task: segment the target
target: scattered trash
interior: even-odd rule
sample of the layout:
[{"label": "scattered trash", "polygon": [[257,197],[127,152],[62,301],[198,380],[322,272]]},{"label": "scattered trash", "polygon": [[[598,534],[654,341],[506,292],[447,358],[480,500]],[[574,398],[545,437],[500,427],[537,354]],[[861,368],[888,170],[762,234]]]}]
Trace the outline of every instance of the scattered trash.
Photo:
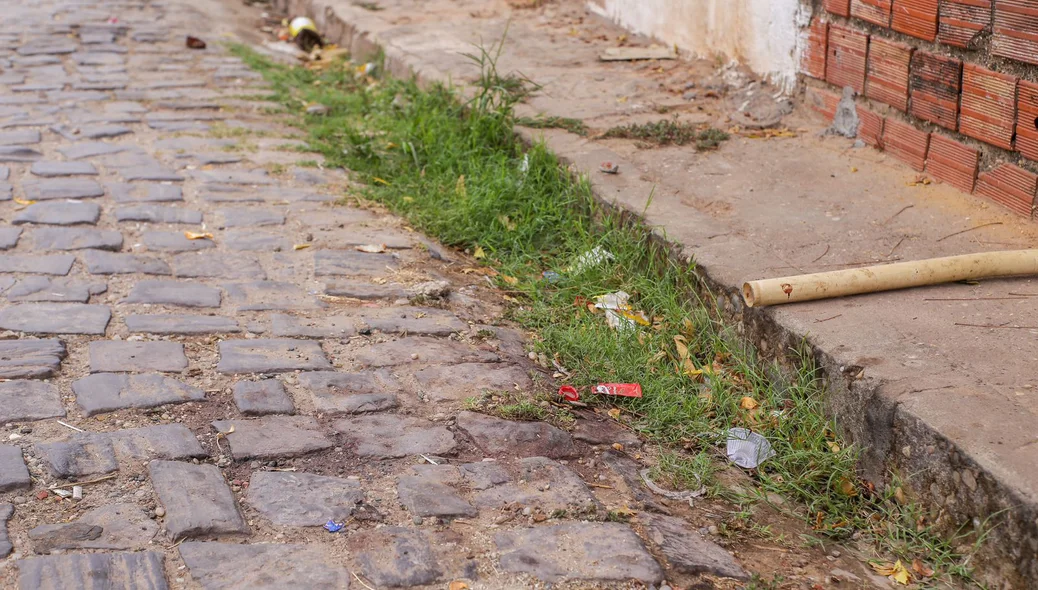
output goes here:
[{"label": "scattered trash", "polygon": [[614,256],[609,252],[600,246],[597,246],[591,250],[580,255],[572,266],[568,270],[574,274],[579,274],[604,262],[610,261],[614,260]]},{"label": "scattered trash", "polygon": [[600,164],[599,168],[600,172],[608,174],[614,174],[614,175],[619,173],[619,164],[609,161],[605,161]]},{"label": "scattered trash", "polygon": [[69,498],[73,495],[71,491],[60,489],[56,489],[58,490],[54,490],[55,495],[56,495],[62,498]]},{"label": "scattered trash", "polygon": [[340,531],[345,527],[345,523],[337,523],[332,520],[330,520],[322,526],[327,532],[336,533]]},{"label": "scattered trash", "polygon": [[630,295],[623,291],[616,292],[596,297],[594,307],[605,311],[607,323],[610,327],[619,331],[626,331],[633,330],[636,325],[649,326],[650,322],[646,315],[641,310],[634,310],[628,303]]},{"label": "scattered trash", "polygon": [[887,577],[901,585],[907,585],[911,580],[911,575],[899,559],[894,563],[869,562],[869,565],[879,574]]},{"label": "scattered trash", "polygon": [[82,486],[77,485],[72,488],[72,499],[77,500],[82,500],[83,496],[83,490]]},{"label": "scattered trash", "polygon": [[776,454],[767,439],[761,435],[744,428],[730,428],[727,435],[727,446],[726,453],[729,459],[737,465],[744,468],[753,469],[758,467],[762,463]]},{"label": "scattered trash", "polygon": [[603,383],[595,386],[593,390],[595,394],[641,398],[642,396],[642,389],[639,383]]},{"label": "scattered trash", "polygon": [[365,245],[361,245],[355,246],[355,250],[360,252],[369,253],[385,253],[387,248],[385,244],[367,244]]},{"label": "scattered trash", "polygon": [[651,60],[655,59],[668,60],[677,59],[677,53],[675,49],[654,45],[649,47],[617,47],[607,48],[600,56],[600,60],[605,61],[620,61]]},{"label": "scattered trash", "polygon": [[[51,486],[48,490],[56,491],[56,490],[69,487],[82,486],[103,482],[116,478],[118,474],[112,474],[85,481],[75,482],[77,483],[62,484]],[[43,492],[45,498],[47,492]]]},{"label": "scattered trash", "polygon": [[568,401],[574,402],[579,401],[580,397],[579,391],[575,387],[566,385],[560,387],[558,393],[559,395]]},{"label": "scattered trash", "polygon": [[367,63],[357,66],[355,70],[358,76],[372,76],[376,73],[377,69],[377,64],[371,62],[367,62]]},{"label": "scattered trash", "polygon": [[186,41],[185,43],[187,48],[200,50],[202,49],[206,49],[207,45],[206,42],[199,38],[190,35],[186,37]]},{"label": "scattered trash", "polygon": [[315,103],[307,106],[306,110],[306,114],[311,115],[324,116],[329,112],[329,108],[323,104]]},{"label": "scattered trash", "polygon": [[78,432],[85,432],[84,430],[66,423],[62,421],[58,420],[57,423],[68,428]]},{"label": "scattered trash", "polygon": [[695,473],[700,488],[696,490],[680,491],[680,492],[665,490],[653,482],[649,476],[650,470],[648,467],[639,472],[642,479],[646,486],[653,492],[672,500],[687,501],[692,508],[694,498],[703,496],[706,492],[706,487],[702,485],[701,477]]},{"label": "scattered trash", "polygon": [[309,53],[316,47],[323,47],[324,44],[315,24],[309,17],[296,17],[289,23],[288,28],[289,37],[304,51]]},{"label": "scattered trash", "polygon": [[562,275],[554,271],[545,271],[541,274],[543,279],[550,283],[556,283],[562,279]]},{"label": "scattered trash", "polygon": [[208,232],[197,232],[185,231],[184,236],[189,240],[208,239],[212,240],[214,237],[212,233]]},{"label": "scattered trash", "polygon": [[264,42],[263,46],[267,49],[273,52],[285,54],[290,56],[298,60],[304,60],[308,59],[308,54],[289,42],[284,40],[277,42]]}]

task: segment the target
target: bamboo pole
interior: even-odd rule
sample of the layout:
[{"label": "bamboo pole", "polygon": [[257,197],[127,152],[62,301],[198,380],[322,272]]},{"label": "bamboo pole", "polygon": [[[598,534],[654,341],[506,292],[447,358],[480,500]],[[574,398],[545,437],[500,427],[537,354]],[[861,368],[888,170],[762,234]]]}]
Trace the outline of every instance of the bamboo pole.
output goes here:
[{"label": "bamboo pole", "polygon": [[743,296],[748,307],[783,304],[938,284],[964,280],[1038,274],[1038,249],[979,253],[859,268],[753,281],[743,284]]}]

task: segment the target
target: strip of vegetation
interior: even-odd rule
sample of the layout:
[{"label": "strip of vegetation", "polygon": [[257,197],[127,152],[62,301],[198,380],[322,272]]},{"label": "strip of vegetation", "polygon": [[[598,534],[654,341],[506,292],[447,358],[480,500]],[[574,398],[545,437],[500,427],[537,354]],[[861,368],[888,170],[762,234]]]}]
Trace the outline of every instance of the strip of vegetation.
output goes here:
[{"label": "strip of vegetation", "polygon": [[521,117],[516,120],[516,125],[525,127],[542,129],[549,128],[559,128],[581,136],[585,136],[589,133],[586,124],[581,120],[567,117],[549,116],[536,118],[526,117]]},{"label": "strip of vegetation", "polygon": [[[760,361],[740,340],[732,327],[721,324],[709,303],[696,299],[693,267],[673,260],[644,228],[597,204],[586,181],[575,182],[543,144],[525,149],[514,133],[516,94],[512,85],[498,79],[492,54],[478,56],[485,73],[474,97],[464,102],[456,89],[436,85],[422,90],[415,82],[360,76],[350,64],[313,71],[276,65],[242,47],[233,50],[273,85],[274,98],[290,108],[314,150],[324,156],[328,166],[343,166],[369,186],[363,196],[380,202],[446,244],[473,253],[486,264],[513,302],[512,318],[538,333],[537,351],[567,369],[570,383],[584,390],[601,381],[642,383],[644,398],[597,401],[618,406],[618,419],[665,449],[661,467],[672,484],[706,484],[730,427],[747,427],[769,438],[777,454],[753,473],[758,499],[772,492],[792,501],[783,506],[811,524],[820,539],[854,540],[883,558],[922,563],[939,571],[928,582],[950,576],[969,579],[968,561],[932,531],[924,515],[894,485],[878,494],[855,476],[858,451],[844,442],[823,408],[823,383],[806,357],[793,375]],[[587,304],[593,297],[622,290],[631,294],[631,305],[645,313],[646,323],[617,332]],[[511,400],[502,409],[517,418],[542,416],[537,404]],[[581,264],[581,255],[598,247],[610,254],[594,264]],[[329,107],[326,116],[305,115],[305,106],[316,102]],[[727,493],[715,484],[713,493]]]},{"label": "strip of vegetation", "polygon": [[707,126],[684,123],[667,119],[650,123],[625,125],[611,128],[602,135],[606,138],[617,138],[630,139],[659,146],[674,145],[682,146],[694,143],[697,151],[705,151],[717,149],[722,142],[729,139],[729,134],[722,130]]}]

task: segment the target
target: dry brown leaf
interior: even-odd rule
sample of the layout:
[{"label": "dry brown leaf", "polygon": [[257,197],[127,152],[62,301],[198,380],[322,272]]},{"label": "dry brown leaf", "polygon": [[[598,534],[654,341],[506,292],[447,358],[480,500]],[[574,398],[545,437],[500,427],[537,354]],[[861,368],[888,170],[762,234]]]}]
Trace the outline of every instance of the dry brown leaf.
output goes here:
[{"label": "dry brown leaf", "polygon": [[840,452],[841,448],[838,443],[837,443],[833,441],[826,441],[826,443],[830,449],[834,454]]},{"label": "dry brown leaf", "polygon": [[12,200],[16,203],[20,205],[31,205],[37,202],[34,200],[27,200],[16,197]]},{"label": "dry brown leaf", "polygon": [[839,483],[840,490],[845,496],[852,497],[857,496],[858,492],[856,486],[851,480],[844,478]]},{"label": "dry brown leaf", "polygon": [[385,244],[366,244],[362,245],[355,246],[355,250],[366,253],[385,253],[387,248]]},{"label": "dry brown leaf", "polygon": [[458,580],[456,580],[449,583],[448,590],[469,590],[470,586],[466,582]]},{"label": "dry brown leaf", "polygon": [[508,275],[500,275],[500,278],[505,282],[510,285],[515,285],[519,283],[519,279]]},{"label": "dry brown leaf", "polygon": [[477,259],[486,259],[486,254],[484,250],[481,246],[477,246],[474,251],[473,257]]},{"label": "dry brown leaf", "polygon": [[919,577],[928,578],[933,576],[935,572],[932,568],[929,567],[917,558],[913,560],[912,567],[913,572],[919,576]]},{"label": "dry brown leaf", "polygon": [[607,414],[615,420],[619,420],[621,415],[621,410],[617,408],[613,408],[609,410],[608,409]]},{"label": "dry brown leaf", "polygon": [[682,360],[688,359],[689,355],[687,344],[687,340],[682,336],[678,335],[673,337],[678,354],[678,358]]},{"label": "dry brown leaf", "polygon": [[197,232],[185,231],[184,234],[185,237],[190,240],[207,239],[213,239],[213,234],[208,232]]},{"label": "dry brown leaf", "polygon": [[747,410],[752,410],[759,407],[759,402],[752,397],[748,396],[743,396],[740,401],[740,408]]},{"label": "dry brown leaf", "polygon": [[870,562],[870,566],[879,574],[887,577],[902,585],[906,585],[911,581],[911,576],[900,560],[898,560],[894,563],[888,563]]},{"label": "dry brown leaf", "polygon": [[293,250],[297,250],[295,251],[306,249],[311,247],[311,244],[307,243],[303,243],[305,244],[297,244],[293,245]]}]

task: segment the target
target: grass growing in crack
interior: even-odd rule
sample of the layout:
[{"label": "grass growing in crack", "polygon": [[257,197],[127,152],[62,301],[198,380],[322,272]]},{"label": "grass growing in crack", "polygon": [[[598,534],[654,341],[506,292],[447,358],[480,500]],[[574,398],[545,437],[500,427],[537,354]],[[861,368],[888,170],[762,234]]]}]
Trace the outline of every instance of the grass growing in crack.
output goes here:
[{"label": "grass growing in crack", "polygon": [[535,118],[527,117],[523,117],[516,120],[517,125],[526,127],[539,129],[554,128],[562,129],[581,136],[586,136],[588,133],[588,128],[582,120],[568,117],[549,116]]},{"label": "grass growing in crack", "polygon": [[[319,72],[276,65],[240,47],[235,52],[264,75],[278,100],[292,110],[313,151],[323,154],[328,166],[345,168],[368,186],[364,197],[381,203],[449,246],[478,253],[512,300],[511,317],[537,334],[535,350],[569,370],[569,382],[584,390],[601,381],[642,383],[644,398],[588,400],[601,405],[616,404],[621,422],[668,450],[659,473],[669,485],[682,486],[709,476],[713,456],[723,462],[724,434],[733,426],[747,427],[769,438],[777,454],[753,474],[758,502],[771,493],[784,497],[783,508],[808,522],[819,539],[853,540],[886,558],[919,559],[943,574],[969,578],[968,562],[939,537],[916,506],[902,503],[893,486],[879,494],[858,480],[855,469],[858,451],[845,443],[824,411],[824,384],[806,354],[794,370],[760,362],[752,348],[745,347],[734,328],[718,321],[710,300],[695,299],[694,265],[675,261],[646,229],[597,204],[585,180],[575,182],[543,144],[524,149],[514,133],[514,105],[523,98],[495,71],[496,53],[483,51],[475,57],[485,69],[479,84],[467,100],[455,89],[436,85],[422,90],[415,82],[358,76],[349,64],[332,65]],[[587,299],[622,289],[631,295],[631,304],[646,313],[650,325],[620,332],[608,328],[603,314],[589,310]],[[541,417],[542,404],[507,393],[470,401],[470,408],[514,417]],[[688,141],[717,143],[724,133],[673,124],[649,131],[647,136],[685,136]],[[597,246],[614,256],[577,273],[572,266],[579,256]],[[330,108],[322,118],[303,115],[304,105],[317,102]],[[553,271],[558,277],[545,281],[543,271]]]},{"label": "grass growing in crack", "polygon": [[606,138],[617,138],[630,139],[659,146],[674,145],[681,146],[694,143],[697,150],[702,151],[717,149],[723,141],[729,140],[729,134],[722,130],[706,126],[679,122],[667,119],[650,123],[638,124],[632,124],[610,128],[602,136]]}]

